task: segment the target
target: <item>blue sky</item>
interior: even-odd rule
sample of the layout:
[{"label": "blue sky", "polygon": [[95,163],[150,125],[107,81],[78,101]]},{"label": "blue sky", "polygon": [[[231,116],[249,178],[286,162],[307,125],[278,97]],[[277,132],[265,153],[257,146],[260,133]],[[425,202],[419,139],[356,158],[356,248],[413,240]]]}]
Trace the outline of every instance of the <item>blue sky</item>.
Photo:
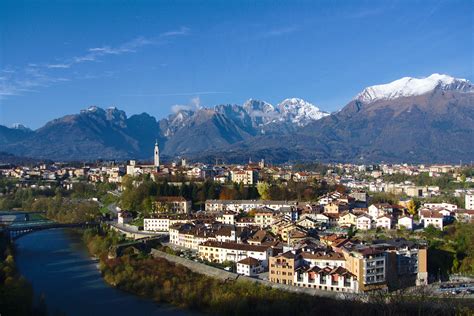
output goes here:
[{"label": "blue sky", "polygon": [[405,76],[424,77],[436,72],[473,80],[473,36],[474,32],[472,1],[411,1],[98,1],[12,1],[0,0],[0,124],[9,126],[17,121],[36,129],[51,119],[95,105],[103,107],[116,106],[130,114],[147,112],[159,118],[167,116],[175,105],[192,105],[211,106],[222,103],[242,103],[249,98],[262,99],[275,104],[288,97],[300,97],[328,111],[338,110],[366,86],[388,82]]}]

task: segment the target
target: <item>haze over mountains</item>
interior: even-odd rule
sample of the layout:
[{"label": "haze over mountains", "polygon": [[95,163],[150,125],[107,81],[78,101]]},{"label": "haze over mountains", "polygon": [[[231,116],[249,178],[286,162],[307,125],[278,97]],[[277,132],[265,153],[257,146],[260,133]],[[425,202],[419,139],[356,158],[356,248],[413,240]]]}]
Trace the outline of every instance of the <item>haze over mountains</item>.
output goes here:
[{"label": "haze over mountains", "polygon": [[151,157],[155,138],[159,140],[163,154],[168,157],[181,156],[198,159],[211,160],[217,157],[232,161],[243,161],[263,158],[276,162],[308,160],[371,162],[380,161],[403,162],[448,162],[471,161],[474,156],[474,86],[466,79],[458,79],[445,75],[434,74],[422,79],[405,77],[390,83],[366,88],[342,109],[334,114],[327,113],[310,103],[298,98],[287,99],[275,106],[260,100],[250,99],[242,105],[218,105],[212,108],[180,109],[168,117],[158,121],[153,117],[145,113],[128,117],[124,112],[114,108],[105,109],[92,107],[75,114],[50,121],[44,126],[34,131],[23,128],[8,128],[0,125],[0,150],[22,156],[61,160],[127,159],[147,159]]}]

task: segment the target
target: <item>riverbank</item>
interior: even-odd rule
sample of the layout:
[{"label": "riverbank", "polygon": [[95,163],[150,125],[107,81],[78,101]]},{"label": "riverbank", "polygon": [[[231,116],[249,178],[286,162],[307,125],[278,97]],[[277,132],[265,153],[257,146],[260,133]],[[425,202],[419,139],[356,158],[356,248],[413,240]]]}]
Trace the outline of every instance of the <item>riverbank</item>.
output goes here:
[{"label": "riverbank", "polygon": [[8,238],[4,234],[0,233],[0,315],[45,315],[45,311],[42,299],[35,307],[34,300],[34,292],[31,285],[19,272],[17,268],[15,252],[13,245]]},{"label": "riverbank", "polygon": [[[19,272],[30,282],[36,295],[42,296],[49,315],[87,316],[114,315],[156,315],[173,316],[190,315],[188,311],[182,310],[170,305],[158,304],[153,300],[123,291],[106,283],[97,267],[99,260],[91,258],[82,238],[83,232],[66,229],[54,229],[34,233],[26,235],[15,241],[17,267]],[[17,315],[8,313],[0,313],[4,315]],[[25,315],[38,315],[35,313],[29,313]]]},{"label": "riverbank", "polygon": [[237,280],[224,280],[203,275],[192,271],[186,267],[169,261],[160,257],[155,258],[141,253],[135,253],[132,248],[122,256],[117,258],[108,258],[108,248],[117,237],[109,232],[102,236],[89,230],[85,235],[85,240],[89,247],[100,259],[100,266],[102,274],[106,282],[118,288],[141,296],[150,298],[161,303],[167,303],[184,308],[212,314],[227,315],[246,315],[250,314],[269,315],[290,315],[294,314],[303,315],[319,314],[358,315],[376,315],[380,314],[401,315],[417,314],[422,315],[468,315],[471,310],[463,306],[461,302],[454,304],[450,301],[446,301],[424,297],[415,294],[410,298],[393,295],[379,295],[369,296],[366,302],[351,300],[343,301],[328,297],[316,297],[301,293],[288,292],[253,282]]}]

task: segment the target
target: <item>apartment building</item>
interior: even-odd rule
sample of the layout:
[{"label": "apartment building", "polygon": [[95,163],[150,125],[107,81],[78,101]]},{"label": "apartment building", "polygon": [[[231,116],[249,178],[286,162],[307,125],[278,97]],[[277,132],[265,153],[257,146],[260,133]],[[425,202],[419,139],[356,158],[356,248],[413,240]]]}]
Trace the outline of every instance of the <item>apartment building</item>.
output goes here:
[{"label": "apartment building", "polygon": [[238,212],[242,211],[247,212],[253,209],[268,208],[273,210],[278,211],[282,208],[287,207],[295,207],[299,204],[295,201],[282,201],[260,200],[206,200],[205,204],[205,208],[206,212],[220,212],[229,211]]},{"label": "apartment building", "polygon": [[210,240],[204,242],[198,246],[198,254],[199,258],[212,262],[222,263],[226,261],[237,262],[250,257],[261,261],[262,265],[267,268],[268,264],[268,259],[272,254],[273,251],[271,246],[243,244],[242,243],[222,242]]},{"label": "apartment building", "polygon": [[470,191],[469,193],[466,193],[465,198],[465,209],[470,210],[474,210],[474,191]]},{"label": "apartment building", "polygon": [[175,224],[187,222],[191,220],[185,215],[174,216],[172,215],[157,215],[156,217],[146,218],[144,220],[144,230],[147,231],[165,232],[169,232],[171,226]]},{"label": "apartment building", "polygon": [[198,246],[203,243],[209,240],[215,240],[215,235],[213,231],[201,225],[196,225],[188,223],[184,224],[176,224],[171,226],[169,230],[170,234],[170,244],[176,246],[190,249],[194,250],[198,250]]},{"label": "apartment building", "polygon": [[243,170],[232,170],[231,173],[231,178],[232,182],[239,183],[241,183],[245,185],[252,185],[257,183],[258,177],[258,173],[256,170],[250,169],[247,169]]},{"label": "apartment building", "polygon": [[361,292],[387,288],[386,279],[386,255],[384,251],[370,246],[360,245],[350,245],[346,244],[341,250],[346,260],[346,269],[356,276],[358,283],[357,289]]},{"label": "apartment building", "polygon": [[259,226],[259,227],[263,228],[271,226],[274,222],[274,212],[272,209],[266,208],[261,208],[263,209],[258,209],[255,213],[255,218],[254,216],[255,221],[255,225]]},{"label": "apartment building", "polygon": [[345,259],[343,255],[338,253],[321,251],[313,252],[305,252],[298,250],[292,250],[270,258],[269,275],[270,281],[277,283],[317,289],[321,290],[343,292],[358,292],[358,283],[355,275],[345,268]]}]

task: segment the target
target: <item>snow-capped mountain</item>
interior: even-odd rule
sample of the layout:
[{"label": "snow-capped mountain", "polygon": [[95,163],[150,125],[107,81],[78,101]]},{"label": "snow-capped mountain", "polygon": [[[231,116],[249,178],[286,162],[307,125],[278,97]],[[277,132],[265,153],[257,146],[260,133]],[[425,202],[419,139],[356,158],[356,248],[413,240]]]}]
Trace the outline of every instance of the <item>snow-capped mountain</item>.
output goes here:
[{"label": "snow-capped mountain", "polygon": [[264,101],[252,99],[248,99],[242,106],[248,114],[252,119],[252,120],[256,126],[262,126],[268,124],[277,120],[279,116],[278,112],[273,105]]},{"label": "snow-capped mountain", "polygon": [[329,113],[322,111],[314,105],[304,100],[297,98],[284,99],[277,107],[269,103],[261,100],[251,99],[247,100],[242,106],[233,104],[221,105],[217,105],[212,108],[207,108],[203,107],[198,109],[192,110],[187,109],[179,110],[171,115],[160,124],[164,129],[164,135],[167,137],[174,135],[177,131],[185,127],[198,124],[202,121],[203,117],[208,118],[213,116],[209,114],[218,114],[226,118],[240,128],[250,133],[264,133],[268,129],[274,130],[275,127],[284,127],[285,131],[293,129],[297,126],[305,126],[310,123],[320,119],[325,116],[329,115]]},{"label": "snow-capped mountain", "polygon": [[297,98],[284,99],[278,106],[278,109],[280,113],[280,121],[289,121],[300,126],[304,126],[312,122],[320,119],[330,114],[329,113],[322,111],[314,105],[304,100]]},{"label": "snow-capped mountain", "polygon": [[448,90],[454,90],[462,92],[469,92],[474,91],[474,87],[468,80],[455,78],[447,75],[439,74],[435,73],[425,78],[419,78],[405,77],[386,84],[370,86],[365,89],[355,97],[355,99],[365,103],[370,103],[379,100],[391,100],[402,97],[406,97],[422,95],[437,89]]}]

